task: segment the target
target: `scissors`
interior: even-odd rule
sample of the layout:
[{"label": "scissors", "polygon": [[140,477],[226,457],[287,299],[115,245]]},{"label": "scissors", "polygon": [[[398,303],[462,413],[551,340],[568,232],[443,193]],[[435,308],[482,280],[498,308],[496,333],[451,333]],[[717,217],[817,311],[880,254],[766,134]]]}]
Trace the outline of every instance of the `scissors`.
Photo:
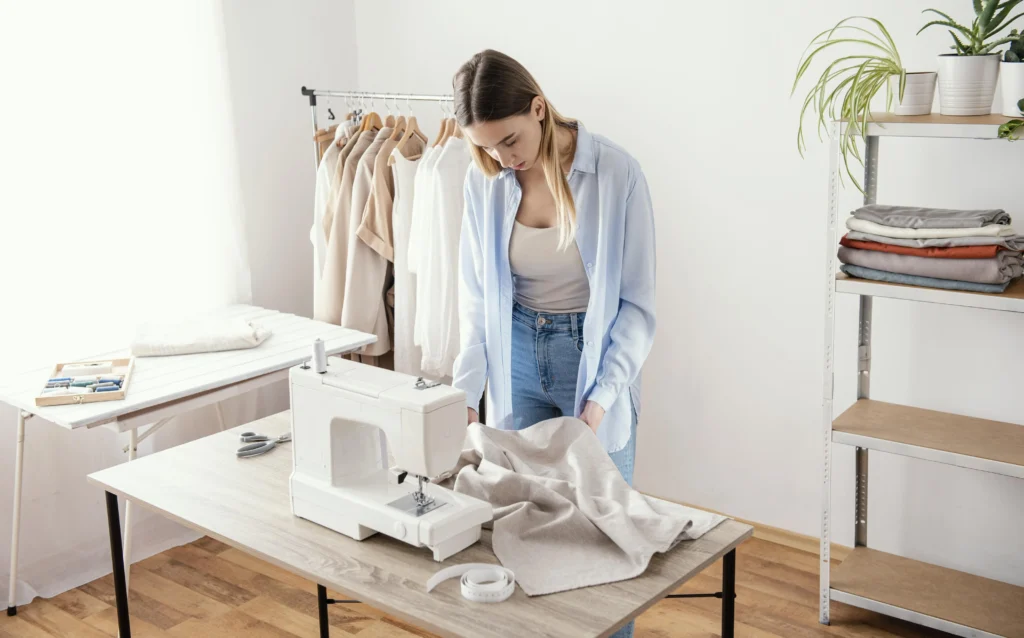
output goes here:
[{"label": "scissors", "polygon": [[278,443],[290,442],[292,438],[291,432],[283,434],[278,437],[270,437],[266,435],[253,432],[244,432],[240,434],[240,441],[247,444],[239,448],[236,453],[237,457],[242,458],[260,455],[268,452],[274,449]]}]

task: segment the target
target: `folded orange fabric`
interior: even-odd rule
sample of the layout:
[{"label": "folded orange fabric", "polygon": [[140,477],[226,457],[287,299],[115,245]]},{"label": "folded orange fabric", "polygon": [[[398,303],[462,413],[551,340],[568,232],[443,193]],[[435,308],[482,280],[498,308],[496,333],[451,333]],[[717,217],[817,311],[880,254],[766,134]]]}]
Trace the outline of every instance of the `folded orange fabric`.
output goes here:
[{"label": "folded orange fabric", "polygon": [[998,251],[1007,250],[1004,246],[994,245],[962,246],[944,247],[908,247],[869,241],[852,240],[844,235],[840,242],[845,247],[914,256],[957,259],[983,259],[995,257]]}]

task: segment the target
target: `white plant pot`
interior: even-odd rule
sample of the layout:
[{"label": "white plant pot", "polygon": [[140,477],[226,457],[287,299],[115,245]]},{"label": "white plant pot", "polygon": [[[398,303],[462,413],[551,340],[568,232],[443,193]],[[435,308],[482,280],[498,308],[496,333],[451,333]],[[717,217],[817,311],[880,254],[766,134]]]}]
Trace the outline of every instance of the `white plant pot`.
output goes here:
[{"label": "white plant pot", "polygon": [[917,73],[907,73],[902,102],[899,97],[899,91],[900,75],[890,76],[889,81],[895,105],[894,112],[898,115],[927,115],[931,113],[937,79],[937,72],[919,72]]},{"label": "white plant pot", "polygon": [[980,56],[959,56],[950,54],[939,56],[938,84],[940,99],[940,111],[942,115],[964,116],[987,115],[991,113],[993,99],[998,79],[1000,63],[1000,54]]},{"label": "white plant pot", "polygon": [[1011,117],[1020,117],[1024,114],[1018,106],[1018,102],[1024,98],[1024,62],[1001,62],[1001,68],[1003,105],[1002,114]]}]

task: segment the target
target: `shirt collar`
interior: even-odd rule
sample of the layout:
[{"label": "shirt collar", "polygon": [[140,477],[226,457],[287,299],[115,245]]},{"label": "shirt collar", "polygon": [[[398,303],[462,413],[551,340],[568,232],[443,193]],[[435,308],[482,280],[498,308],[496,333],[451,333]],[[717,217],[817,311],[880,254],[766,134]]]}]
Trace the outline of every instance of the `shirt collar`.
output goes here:
[{"label": "shirt collar", "polygon": [[[577,131],[575,155],[569,173],[571,175],[576,172],[595,173],[596,169],[594,143],[593,137],[589,133],[582,122],[576,121],[576,127]],[[514,173],[514,169],[506,168],[499,173],[499,177],[506,178]]]}]

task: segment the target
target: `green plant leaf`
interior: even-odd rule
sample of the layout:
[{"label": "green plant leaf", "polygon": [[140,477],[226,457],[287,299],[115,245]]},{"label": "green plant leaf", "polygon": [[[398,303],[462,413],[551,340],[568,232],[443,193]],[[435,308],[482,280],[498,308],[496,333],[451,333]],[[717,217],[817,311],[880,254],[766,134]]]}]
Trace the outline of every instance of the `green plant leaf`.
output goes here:
[{"label": "green plant leaf", "polygon": [[1000,2],[1000,0],[986,0],[983,10],[978,16],[977,23],[978,30],[983,33],[986,32],[991,21],[994,13]]},{"label": "green plant leaf", "polygon": [[1016,41],[1017,38],[1007,37],[995,41],[988,44],[983,47],[978,51],[977,55],[986,55],[992,52],[992,50],[999,46]]},{"label": "green plant leaf", "polygon": [[921,12],[924,13],[933,13],[939,16],[945,20],[952,23],[956,23],[956,20],[947,14],[941,11],[934,9],[926,9]]},{"label": "green plant leaf", "polygon": [[958,54],[963,55],[967,55],[967,46],[962,43],[957,36],[953,31],[949,31],[955,42],[955,48]]},{"label": "green plant leaf", "polygon": [[926,29],[932,26],[945,26],[959,31],[969,38],[973,39],[973,33],[965,27],[954,22],[941,20],[936,20],[926,23],[917,33],[918,35]]},{"label": "green plant leaf", "polygon": [[1005,123],[998,128],[998,138],[1007,139],[1013,141],[1019,139],[1022,127],[1024,127],[1024,120],[1014,119]]},{"label": "green plant leaf", "polygon": [[1017,102],[1017,106],[1020,111],[1024,112],[1024,99],[1022,99]]},{"label": "green plant leaf", "polygon": [[990,37],[999,31],[1009,26],[1014,22],[1024,16],[1024,12],[1021,12],[1012,18],[999,28],[994,31],[996,32],[990,32],[986,34],[986,37]]},{"label": "green plant leaf", "polygon": [[981,13],[983,9],[981,0],[973,0],[974,8],[976,14],[980,14]]},{"label": "green plant leaf", "polygon": [[1008,0],[1000,6],[1000,10],[994,17],[985,32],[985,37],[990,37],[1009,25],[1009,23],[1004,23],[1007,17],[1018,4],[1020,4],[1021,0]]}]

